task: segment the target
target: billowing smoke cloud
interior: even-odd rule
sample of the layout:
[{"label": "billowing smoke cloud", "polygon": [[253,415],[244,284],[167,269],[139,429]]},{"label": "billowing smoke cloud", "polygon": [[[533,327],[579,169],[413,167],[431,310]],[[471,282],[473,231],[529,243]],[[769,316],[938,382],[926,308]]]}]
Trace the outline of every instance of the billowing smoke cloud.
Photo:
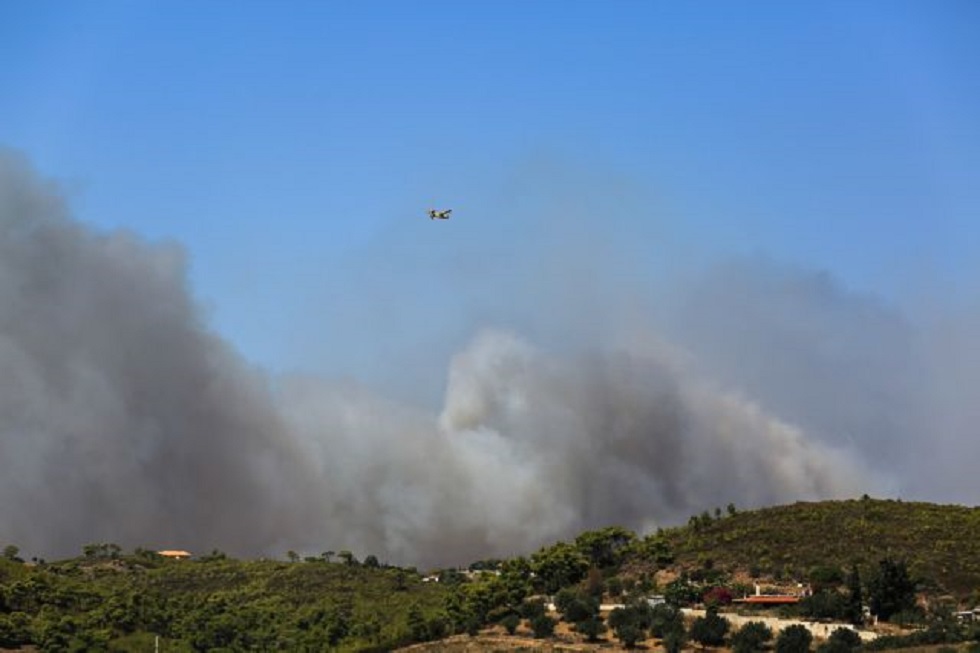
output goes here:
[{"label": "billowing smoke cloud", "polygon": [[70,220],[55,191],[43,185],[15,156],[0,155],[0,495],[0,537],[31,550],[65,553],[89,541],[168,544],[241,542],[256,548],[267,547],[305,522],[303,472],[271,402],[266,380],[251,370],[207,328],[186,289],[184,256],[176,245],[151,246],[130,233],[97,234]]},{"label": "billowing smoke cloud", "polygon": [[953,306],[948,297],[934,296],[927,318],[916,320],[871,296],[849,292],[828,274],[809,272],[761,258],[718,265],[684,290],[666,330],[689,351],[697,352],[697,367],[728,388],[733,388],[763,403],[769,412],[800,426],[812,438],[849,449],[874,465],[881,475],[871,489],[915,499],[980,504],[980,486],[966,461],[980,460],[980,443],[973,434],[978,416],[980,372],[977,310]]},{"label": "billowing smoke cloud", "polygon": [[330,500],[326,520],[350,546],[381,548],[402,558],[428,558],[435,552],[444,559],[465,560],[474,553],[513,554],[591,526],[615,523],[637,528],[685,518],[693,512],[732,501],[757,505],[798,497],[834,496],[858,491],[857,467],[839,452],[806,440],[800,430],[770,417],[749,402],[711,391],[655,355],[625,354],[576,360],[552,359],[512,334],[487,330],[452,361],[444,409],[437,418],[390,404],[355,389],[332,387],[311,379],[290,381],[282,394],[283,409],[293,433],[309,448]]},{"label": "billowing smoke cloud", "polygon": [[[761,269],[730,276],[737,295],[709,283],[690,290],[689,299],[660,330],[675,335],[673,345],[642,325],[610,346],[546,347],[509,329],[480,329],[450,363],[441,410],[386,398],[362,383],[299,376],[271,377],[248,366],[206,323],[187,286],[186,263],[178,245],[149,243],[130,233],[99,233],[72,220],[59,196],[14,155],[0,154],[0,530],[0,539],[41,555],[73,554],[87,541],[114,541],[126,546],[179,546],[201,551],[214,547],[246,555],[350,549],[400,562],[427,565],[518,553],[585,528],[615,523],[638,529],[685,520],[688,515],[732,502],[744,506],[872,492],[907,459],[891,434],[911,440],[908,401],[924,385],[913,381],[920,359],[893,355],[908,350],[912,330],[901,317],[827,284],[792,288],[794,273]],[[862,463],[890,444],[900,451],[887,466]],[[758,284],[769,277],[790,283],[776,292]]]}]

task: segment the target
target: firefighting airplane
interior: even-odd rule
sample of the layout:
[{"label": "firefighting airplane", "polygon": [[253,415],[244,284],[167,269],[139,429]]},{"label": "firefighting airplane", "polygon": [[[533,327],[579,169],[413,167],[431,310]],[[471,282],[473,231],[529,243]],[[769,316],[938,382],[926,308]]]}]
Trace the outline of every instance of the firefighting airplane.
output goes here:
[{"label": "firefighting airplane", "polygon": [[430,219],[438,219],[445,220],[449,219],[452,209],[440,210],[430,209],[428,212]]}]

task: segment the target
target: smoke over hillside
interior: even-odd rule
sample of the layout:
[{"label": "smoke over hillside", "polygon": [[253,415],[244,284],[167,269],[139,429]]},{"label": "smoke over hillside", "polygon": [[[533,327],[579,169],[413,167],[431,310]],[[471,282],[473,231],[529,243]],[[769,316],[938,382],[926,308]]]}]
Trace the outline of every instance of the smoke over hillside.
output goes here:
[{"label": "smoke over hillside", "polygon": [[[683,520],[692,513],[731,502],[741,506],[872,492],[884,475],[901,470],[912,442],[908,400],[926,384],[905,382],[920,363],[910,351],[910,327],[886,310],[849,305],[832,286],[815,305],[813,288],[758,286],[771,272],[759,269],[731,279],[737,296],[708,280],[663,330],[675,334],[674,345],[645,331],[613,347],[585,347],[576,353],[545,348],[510,330],[483,329],[451,360],[443,405],[438,412],[384,397],[354,382],[295,376],[272,378],[251,367],[209,328],[188,287],[185,257],[177,244],[150,244],[133,233],[99,233],[72,220],[58,194],[14,155],[0,157],[0,539],[45,556],[73,554],[87,541],[115,541],[125,546],[179,546],[199,551],[216,547],[239,554],[350,549],[403,563],[434,564],[517,553],[588,527],[619,523],[636,529]],[[872,470],[862,461],[891,446],[887,466]],[[794,315],[809,325],[797,330]]]},{"label": "smoke over hillside", "polygon": [[296,530],[311,516],[303,513],[309,483],[272,404],[267,384],[207,329],[186,288],[184,255],[177,246],[151,246],[130,233],[96,234],[71,220],[55,194],[13,157],[0,157],[0,466],[0,519],[4,540],[18,542],[28,550],[73,552],[85,541],[196,543],[242,542],[257,548],[269,546],[282,534]]}]

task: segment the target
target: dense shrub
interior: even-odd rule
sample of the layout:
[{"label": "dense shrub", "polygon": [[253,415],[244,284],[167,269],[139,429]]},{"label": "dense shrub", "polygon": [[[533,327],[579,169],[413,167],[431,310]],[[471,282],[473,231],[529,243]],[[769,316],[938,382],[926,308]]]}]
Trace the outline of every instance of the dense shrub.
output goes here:
[{"label": "dense shrub", "polygon": [[772,638],[772,631],[768,626],[761,622],[748,622],[741,627],[731,638],[731,645],[735,653],[751,653],[763,650],[766,645]]},{"label": "dense shrub", "polygon": [[782,630],[777,637],[775,649],[777,653],[805,653],[809,650],[813,640],[813,636],[808,629],[801,625],[791,625]]},{"label": "dense shrub", "polygon": [[722,617],[714,609],[708,609],[706,616],[694,619],[690,627],[689,634],[690,638],[705,647],[718,647],[723,645],[730,626],[728,620]]},{"label": "dense shrub", "polygon": [[552,637],[557,623],[556,620],[546,615],[541,615],[531,620],[531,625],[534,637],[540,639]]}]

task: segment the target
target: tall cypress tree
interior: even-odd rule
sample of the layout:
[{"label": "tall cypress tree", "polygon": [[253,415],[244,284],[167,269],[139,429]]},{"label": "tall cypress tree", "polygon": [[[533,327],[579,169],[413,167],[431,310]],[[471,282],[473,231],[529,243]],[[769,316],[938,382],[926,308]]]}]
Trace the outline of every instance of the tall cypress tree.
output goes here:
[{"label": "tall cypress tree", "polygon": [[853,625],[858,626],[863,625],[864,620],[863,609],[863,596],[859,572],[856,564],[853,564],[846,580],[846,584],[848,589],[848,594],[845,606],[845,618]]},{"label": "tall cypress tree", "polygon": [[895,561],[887,558],[880,561],[878,573],[869,581],[869,601],[872,613],[876,615],[883,621],[888,621],[896,613],[915,609],[915,586],[909,575],[904,561]]}]

